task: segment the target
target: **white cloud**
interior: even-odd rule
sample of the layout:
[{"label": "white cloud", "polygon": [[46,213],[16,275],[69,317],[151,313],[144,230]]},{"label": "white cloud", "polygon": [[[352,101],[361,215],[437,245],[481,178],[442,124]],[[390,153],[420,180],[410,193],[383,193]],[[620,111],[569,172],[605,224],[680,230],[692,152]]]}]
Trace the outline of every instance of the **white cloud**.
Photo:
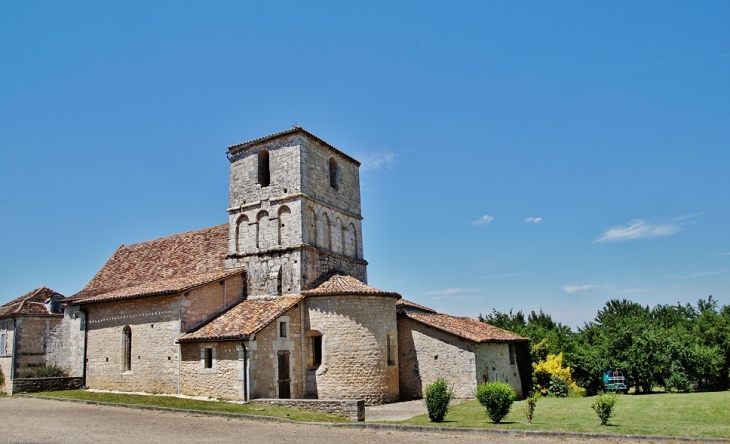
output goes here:
[{"label": "white cloud", "polygon": [[544,218],[540,217],[529,217],[524,220],[525,223],[538,224],[542,222]]},{"label": "white cloud", "polygon": [[686,279],[706,277],[711,276],[723,274],[727,273],[729,271],[726,269],[719,269],[719,270],[700,272],[693,273],[689,275],[679,276],[671,276],[672,278],[677,279]]},{"label": "white cloud", "polygon": [[573,293],[585,291],[596,287],[596,285],[590,284],[569,284],[565,285],[560,286],[566,293],[573,294]]},{"label": "white cloud", "polygon": [[360,157],[361,161],[361,170],[365,171],[370,170],[379,170],[385,168],[390,168],[394,166],[396,162],[396,156],[393,152],[387,151],[381,151],[368,154]]},{"label": "white cloud", "polygon": [[641,219],[633,219],[627,225],[614,227],[607,230],[597,239],[593,242],[618,242],[639,239],[665,237],[679,233],[682,229],[681,225],[674,223],[670,224],[656,225],[650,224]]},{"label": "white cloud", "polygon": [[494,219],[494,217],[486,214],[474,221],[472,221],[472,224],[477,226],[484,225],[491,223]]}]

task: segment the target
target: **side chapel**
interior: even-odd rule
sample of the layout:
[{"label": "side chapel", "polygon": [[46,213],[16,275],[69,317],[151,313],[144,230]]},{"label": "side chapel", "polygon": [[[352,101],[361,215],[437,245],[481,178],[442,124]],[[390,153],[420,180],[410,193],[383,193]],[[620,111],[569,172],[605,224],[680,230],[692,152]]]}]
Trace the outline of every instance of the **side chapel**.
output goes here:
[{"label": "side chapel", "polygon": [[475,320],[450,316],[405,300],[399,294],[367,286],[367,263],[364,259],[358,161],[300,127],[229,147],[230,180],[227,224],[120,247],[81,291],[64,301],[63,320],[47,332],[45,360],[69,369],[74,376],[82,376],[88,388],[207,396],[235,400],[265,398],[364,399],[367,405],[421,397],[424,387],[440,376],[452,382],[458,397],[472,397],[477,384],[492,379],[510,383],[520,397],[526,390],[526,364],[516,356],[526,350],[526,339]]}]

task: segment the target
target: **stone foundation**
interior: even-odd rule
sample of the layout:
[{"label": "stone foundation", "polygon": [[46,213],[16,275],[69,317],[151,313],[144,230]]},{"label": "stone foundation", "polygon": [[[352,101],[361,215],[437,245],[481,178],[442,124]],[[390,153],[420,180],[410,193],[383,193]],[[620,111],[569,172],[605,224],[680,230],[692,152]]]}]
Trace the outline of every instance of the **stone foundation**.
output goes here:
[{"label": "stone foundation", "polygon": [[14,393],[30,393],[46,391],[54,391],[78,389],[83,387],[83,377],[50,377],[48,378],[18,378],[11,381],[9,385],[10,390],[8,394],[11,395]]},{"label": "stone foundation", "polygon": [[318,411],[342,416],[352,421],[364,421],[365,417],[365,400],[320,400],[298,399],[256,399],[251,402],[263,404],[275,405],[284,407],[288,407],[311,411]]}]

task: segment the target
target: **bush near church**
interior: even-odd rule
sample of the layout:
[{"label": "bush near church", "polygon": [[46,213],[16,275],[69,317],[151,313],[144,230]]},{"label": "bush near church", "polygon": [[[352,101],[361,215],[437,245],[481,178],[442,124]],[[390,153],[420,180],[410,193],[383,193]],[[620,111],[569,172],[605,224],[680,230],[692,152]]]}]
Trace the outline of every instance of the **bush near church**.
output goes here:
[{"label": "bush near church", "polygon": [[499,423],[509,412],[516,396],[514,391],[510,385],[505,383],[496,381],[497,382],[489,382],[479,385],[476,391],[476,398],[486,409],[487,414],[494,423]]},{"label": "bush near church", "polygon": [[445,416],[448,412],[450,403],[454,397],[454,393],[453,388],[448,385],[447,381],[443,378],[438,378],[434,383],[427,386],[424,395],[424,399],[428,412],[429,417],[432,422],[442,422]]}]

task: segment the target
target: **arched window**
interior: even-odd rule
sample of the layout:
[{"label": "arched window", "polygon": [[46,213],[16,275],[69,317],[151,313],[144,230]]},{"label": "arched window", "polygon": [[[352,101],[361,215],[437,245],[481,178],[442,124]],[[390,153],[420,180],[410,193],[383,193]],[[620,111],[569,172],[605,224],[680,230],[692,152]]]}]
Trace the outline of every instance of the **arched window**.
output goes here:
[{"label": "arched window", "polygon": [[265,248],[266,246],[264,242],[265,227],[261,225],[263,225],[267,222],[268,218],[268,213],[265,211],[260,211],[257,217],[256,232],[256,248]]},{"label": "arched window", "polygon": [[246,249],[247,243],[249,223],[249,219],[246,215],[242,215],[242,216],[238,218],[236,226],[236,233],[235,240],[236,238],[235,250],[238,252],[244,251]]},{"label": "arched window", "polygon": [[321,220],[322,226],[322,237],[321,235],[322,240],[320,246],[326,249],[331,250],[330,220],[327,213],[323,213]]},{"label": "arched window", "polygon": [[132,332],[130,326],[124,326],[123,332],[122,343],[123,343],[122,350],[122,367],[123,371],[131,371],[132,351]]},{"label": "arched window", "polygon": [[258,155],[258,183],[263,187],[268,187],[270,183],[270,173],[269,156],[269,152],[265,150],[261,150]]},{"label": "arched window", "polygon": [[357,236],[357,232],[355,227],[352,222],[349,226],[347,234],[346,251],[345,255],[358,259]]},{"label": "arched window", "polygon": [[284,245],[288,239],[286,234],[290,229],[290,217],[291,213],[290,209],[286,206],[282,206],[279,210],[278,220],[277,227],[277,238],[278,245]]},{"label": "arched window", "polygon": [[336,162],[334,158],[330,158],[329,161],[329,172],[330,186],[333,188],[337,189],[338,187],[338,179],[337,175],[338,171],[338,167]]},{"label": "arched window", "polygon": [[316,236],[317,230],[316,226],[317,224],[317,217],[315,212],[312,207],[308,207],[307,213],[308,215],[307,228],[308,226],[307,235],[307,242],[309,245],[316,246],[317,244],[317,234]]}]

